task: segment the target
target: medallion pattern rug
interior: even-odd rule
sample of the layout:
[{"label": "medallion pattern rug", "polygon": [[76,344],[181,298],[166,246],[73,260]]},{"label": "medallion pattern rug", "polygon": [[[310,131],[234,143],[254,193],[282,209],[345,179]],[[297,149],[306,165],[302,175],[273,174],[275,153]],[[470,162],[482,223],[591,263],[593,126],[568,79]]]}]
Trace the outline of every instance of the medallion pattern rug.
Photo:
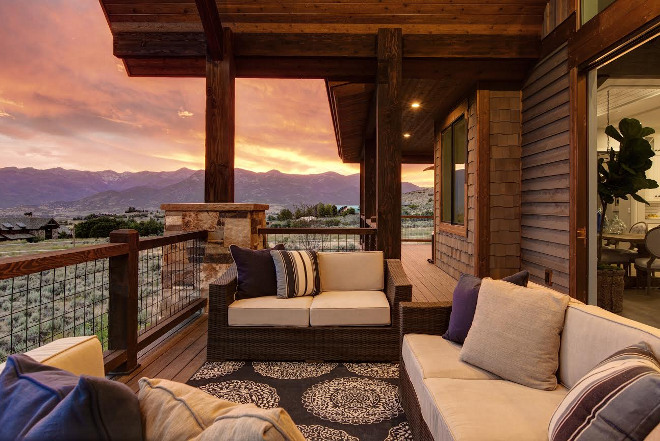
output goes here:
[{"label": "medallion pattern rug", "polygon": [[295,362],[208,362],[190,379],[189,384],[217,397],[239,403],[253,403],[262,408],[282,407],[287,410],[308,441],[405,441],[414,439],[402,408],[398,393],[398,364],[386,363],[317,363]]}]

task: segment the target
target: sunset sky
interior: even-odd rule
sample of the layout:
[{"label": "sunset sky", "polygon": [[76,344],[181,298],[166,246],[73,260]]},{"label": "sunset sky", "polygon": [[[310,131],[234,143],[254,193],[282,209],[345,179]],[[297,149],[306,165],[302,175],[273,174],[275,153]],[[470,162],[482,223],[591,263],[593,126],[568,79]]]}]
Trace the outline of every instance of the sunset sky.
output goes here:
[{"label": "sunset sky", "polygon": [[[145,170],[173,170],[183,167],[199,169],[204,167],[204,79],[146,78],[129,78],[120,60],[112,56],[112,37],[99,3],[95,0],[0,0],[0,135],[1,167],[9,166],[43,168],[59,167],[88,170],[140,171]],[[359,167],[341,163],[337,153],[325,88],[322,80],[280,80],[238,79],[236,87],[236,167],[257,171],[276,169],[286,173],[318,173],[330,171],[346,174],[359,172]],[[424,186],[432,186],[433,172],[423,172],[424,165],[410,165],[403,168],[403,179]]]}]

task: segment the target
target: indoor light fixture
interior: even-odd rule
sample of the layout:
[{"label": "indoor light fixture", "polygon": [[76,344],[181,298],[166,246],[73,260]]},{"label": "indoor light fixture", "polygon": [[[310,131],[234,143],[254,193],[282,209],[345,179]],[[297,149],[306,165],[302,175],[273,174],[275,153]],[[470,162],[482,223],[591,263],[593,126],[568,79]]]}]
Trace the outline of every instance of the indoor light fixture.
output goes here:
[{"label": "indoor light fixture", "polygon": [[411,136],[411,134],[409,133],[405,133],[403,134],[404,138],[410,138]]},{"label": "indoor light fixture", "polygon": [[414,102],[411,104],[411,108],[416,109],[420,108],[421,106],[422,105],[418,102]]}]

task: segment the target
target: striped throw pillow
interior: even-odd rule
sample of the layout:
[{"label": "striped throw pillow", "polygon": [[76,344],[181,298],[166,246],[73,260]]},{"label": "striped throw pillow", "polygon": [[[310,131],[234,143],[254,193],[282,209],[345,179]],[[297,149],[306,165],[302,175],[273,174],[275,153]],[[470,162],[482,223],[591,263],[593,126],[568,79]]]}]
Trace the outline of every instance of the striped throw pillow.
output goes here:
[{"label": "striped throw pillow", "polygon": [[554,413],[549,426],[549,437],[550,441],[575,440],[643,440],[660,422],[660,364],[647,344],[643,342],[619,351],[603,361],[588,373],[572,388]]},{"label": "striped throw pillow", "polygon": [[277,284],[277,298],[290,298],[302,296],[317,295],[320,291],[320,280],[318,268],[317,254],[314,250],[293,251],[271,250],[271,255],[275,264]]}]

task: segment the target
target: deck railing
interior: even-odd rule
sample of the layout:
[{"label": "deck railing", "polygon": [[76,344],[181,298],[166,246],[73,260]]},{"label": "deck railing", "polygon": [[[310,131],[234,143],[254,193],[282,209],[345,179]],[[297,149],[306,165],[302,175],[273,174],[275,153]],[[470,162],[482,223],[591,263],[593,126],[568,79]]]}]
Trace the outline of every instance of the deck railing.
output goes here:
[{"label": "deck railing", "polygon": [[63,337],[97,334],[103,346],[106,371],[128,371],[137,366],[137,353],[152,343],[204,307],[207,300],[200,298],[200,270],[207,232],[191,232],[160,237],[140,239],[135,230],[118,230],[111,233],[109,244],[96,245],[24,256],[0,259],[0,361],[4,361],[9,354],[26,351]]},{"label": "deck railing", "polygon": [[286,249],[296,250],[303,249],[313,249],[319,251],[356,251],[360,250],[371,251],[376,249],[376,236],[377,230],[374,228],[260,228],[258,233],[264,236],[264,247],[273,247],[278,244],[284,244]]},{"label": "deck railing", "polygon": [[433,216],[417,215],[402,215],[401,218],[402,232],[401,236],[402,238],[402,242],[432,242],[432,236],[434,228],[434,223]]}]

